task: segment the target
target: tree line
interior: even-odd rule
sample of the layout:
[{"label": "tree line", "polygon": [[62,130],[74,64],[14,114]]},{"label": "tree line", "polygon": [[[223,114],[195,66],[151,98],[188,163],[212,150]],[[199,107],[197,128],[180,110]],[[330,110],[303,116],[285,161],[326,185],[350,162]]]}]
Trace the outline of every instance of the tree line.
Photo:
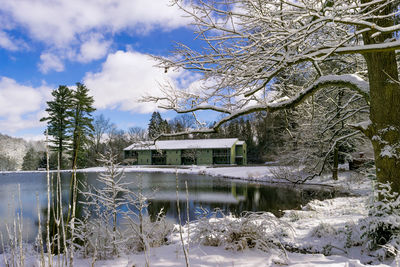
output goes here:
[{"label": "tree line", "polygon": [[[83,84],[77,83],[76,89],[71,89],[66,86],[61,86],[52,93],[53,99],[47,102],[47,111],[49,115],[40,120],[47,122],[47,130],[51,144],[50,163],[50,169],[65,168],[81,168],[98,166],[101,155],[110,149],[120,163],[124,161],[123,149],[133,143],[140,141],[153,140],[163,134],[188,133],[180,136],[163,136],[159,139],[172,139],[239,138],[247,143],[248,163],[257,164],[274,161],[295,166],[304,165],[309,173],[319,173],[324,170],[337,170],[338,164],[351,160],[351,153],[357,150],[360,145],[365,145],[365,138],[358,136],[351,136],[340,142],[335,143],[338,138],[351,134],[347,125],[369,115],[368,113],[356,112],[363,108],[364,104],[359,98],[355,98],[350,90],[343,89],[317,92],[314,97],[314,101],[307,101],[300,107],[273,113],[262,111],[240,117],[223,124],[216,133],[190,133],[198,127],[198,123],[194,117],[188,114],[178,115],[170,120],[164,119],[160,113],[156,111],[152,113],[147,128],[137,127],[131,127],[126,130],[120,129],[103,115],[92,117],[94,101],[93,97],[89,96],[89,91]],[[46,167],[46,156],[44,151],[36,151],[30,147],[25,156],[23,162],[23,170],[33,170]],[[206,122],[206,127],[212,127],[216,122]]]}]

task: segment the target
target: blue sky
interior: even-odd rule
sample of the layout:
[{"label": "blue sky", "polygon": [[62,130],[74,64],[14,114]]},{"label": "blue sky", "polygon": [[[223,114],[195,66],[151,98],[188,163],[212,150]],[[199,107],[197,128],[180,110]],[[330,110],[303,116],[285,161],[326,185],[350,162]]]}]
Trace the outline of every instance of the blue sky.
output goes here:
[{"label": "blue sky", "polygon": [[[166,74],[160,69],[154,67],[155,61],[147,54],[168,56],[173,47],[173,42],[178,41],[195,46],[199,45],[189,26],[189,22],[176,7],[170,7],[168,0],[27,0],[0,0],[0,133],[31,139],[40,138],[46,125],[38,120],[45,115],[46,101],[51,100],[51,91],[61,85],[73,86],[77,81],[87,85],[95,99],[96,115],[102,114],[123,129],[133,126],[146,127],[152,113],[156,108],[155,104],[141,103],[137,101],[143,94],[160,95],[159,83],[170,81],[188,85],[196,80],[194,75],[183,71],[177,72],[170,71]],[[161,115],[168,120],[177,114],[166,112]]]}]

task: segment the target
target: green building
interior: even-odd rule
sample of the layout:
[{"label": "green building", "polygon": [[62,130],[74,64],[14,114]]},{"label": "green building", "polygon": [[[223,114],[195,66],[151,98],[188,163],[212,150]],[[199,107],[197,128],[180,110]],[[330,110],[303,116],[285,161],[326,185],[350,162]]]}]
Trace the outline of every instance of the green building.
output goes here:
[{"label": "green building", "polygon": [[242,165],[247,165],[247,152],[246,143],[235,138],[228,138],[224,139],[198,139],[176,140],[170,140],[151,142],[141,142],[135,143],[124,149],[125,162],[132,164],[143,165],[211,165],[217,164]]}]

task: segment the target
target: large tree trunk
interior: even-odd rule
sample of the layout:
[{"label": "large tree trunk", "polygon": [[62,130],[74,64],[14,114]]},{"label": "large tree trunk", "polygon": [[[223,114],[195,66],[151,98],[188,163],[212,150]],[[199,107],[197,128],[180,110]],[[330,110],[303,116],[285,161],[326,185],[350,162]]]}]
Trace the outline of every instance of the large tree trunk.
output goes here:
[{"label": "large tree trunk", "polygon": [[388,181],[392,182],[392,187],[395,191],[400,192],[400,98],[400,86],[398,82],[398,76],[397,65],[394,52],[389,52],[385,53],[376,53],[365,55],[368,67],[371,99],[370,108],[370,117],[372,124],[368,134],[373,146],[374,150],[377,177],[379,182],[384,182]]},{"label": "large tree trunk", "polygon": [[[374,150],[377,177],[379,182],[391,182],[394,191],[400,192],[400,84],[398,80],[398,72],[395,51],[389,52],[376,52],[364,54],[367,63],[370,88],[370,119],[372,123],[367,133],[372,143]],[[371,33],[363,35],[363,39],[365,44],[383,43],[386,39],[393,37],[391,34],[382,34],[374,38],[371,37]],[[375,23],[382,26],[388,26],[393,25],[393,21],[389,19],[378,19]],[[388,14],[392,8],[388,7],[388,10],[381,11],[380,16],[384,13]]]}]

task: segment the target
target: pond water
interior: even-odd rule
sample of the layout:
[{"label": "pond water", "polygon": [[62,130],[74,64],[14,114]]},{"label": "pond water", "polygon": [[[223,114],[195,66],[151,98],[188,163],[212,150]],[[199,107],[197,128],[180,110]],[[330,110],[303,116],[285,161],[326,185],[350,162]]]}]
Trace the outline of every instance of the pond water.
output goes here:
[{"label": "pond water", "polygon": [[[312,199],[325,199],[335,196],[328,190],[316,190],[316,188],[305,187],[273,186],[264,184],[189,174],[179,174],[179,196],[181,203],[181,216],[186,219],[186,196],[185,181],[187,181],[189,194],[189,216],[190,220],[196,219],[196,211],[201,207],[209,210],[220,208],[225,213],[232,213],[238,215],[244,211],[268,211],[280,216],[282,210],[291,209],[298,209]],[[36,238],[38,221],[38,201],[40,206],[42,222],[46,218],[47,198],[47,182],[46,173],[0,173],[0,231],[5,233],[5,224],[12,222],[19,207],[19,198],[20,196],[23,215],[24,239],[31,242]],[[178,217],[176,205],[176,174],[154,173],[125,173],[125,180],[133,183],[129,186],[136,191],[140,180],[145,195],[149,196],[150,204],[148,211],[150,215],[156,215],[162,207],[169,219],[177,221]],[[98,173],[78,173],[78,180],[85,181],[89,184],[98,187],[102,186],[97,179]],[[63,200],[69,200],[71,173],[61,173],[63,193]],[[68,203],[63,201],[63,205],[67,208]],[[18,191],[18,184],[20,188],[20,195]]]}]

